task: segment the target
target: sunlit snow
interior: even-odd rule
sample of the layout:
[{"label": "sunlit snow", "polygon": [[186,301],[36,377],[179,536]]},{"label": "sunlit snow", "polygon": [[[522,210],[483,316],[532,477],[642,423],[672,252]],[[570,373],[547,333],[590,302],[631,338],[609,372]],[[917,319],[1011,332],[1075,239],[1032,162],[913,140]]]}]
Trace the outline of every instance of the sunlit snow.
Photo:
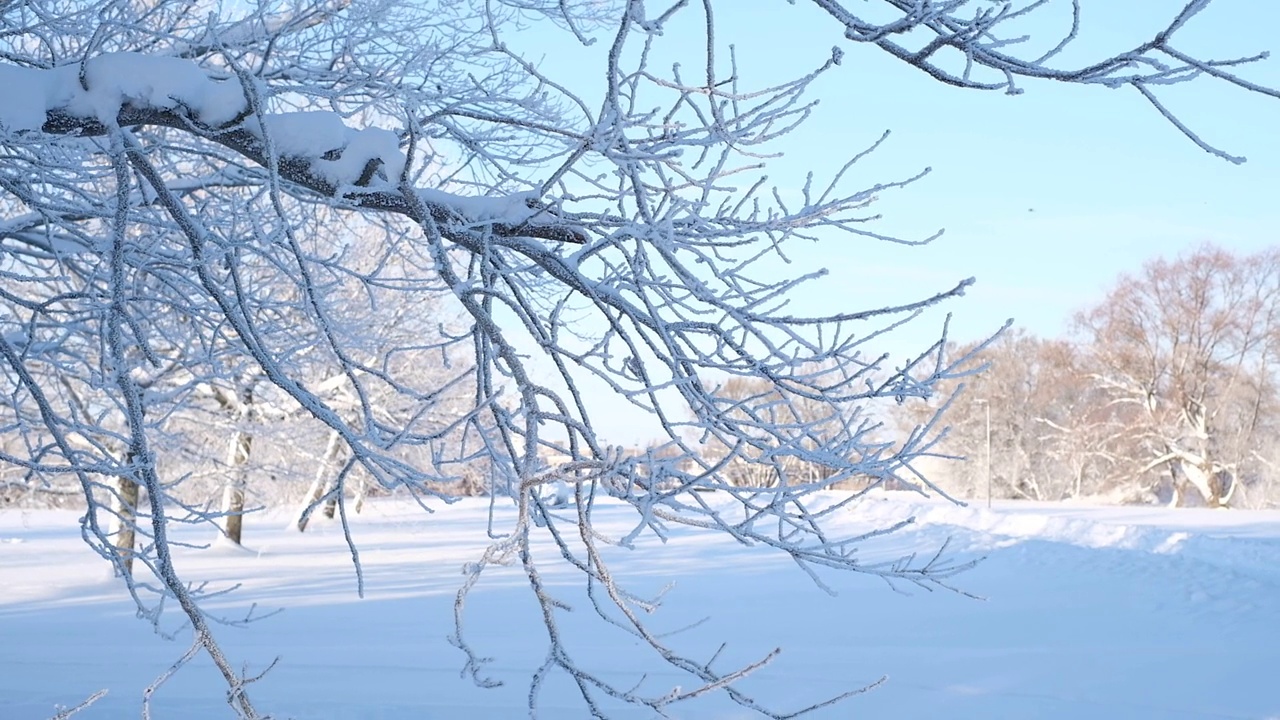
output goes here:
[{"label": "sunlit snow", "polygon": [[[779,646],[783,655],[741,686],[763,703],[783,710],[888,676],[884,686],[817,714],[815,718],[1266,718],[1280,715],[1280,690],[1275,676],[1280,644],[1280,512],[1229,512],[999,503],[994,510],[963,508],[892,494],[865,500],[835,521],[831,532],[855,532],[914,516],[906,531],[868,543],[862,559],[869,563],[936,547],[949,538],[959,556],[987,558],[955,584],[982,599],[904,586],[897,593],[879,580],[851,575],[826,576],[841,594],[829,598],[783,557],[714,537],[680,531],[669,544],[642,542],[639,551],[613,553],[614,571],[633,589],[649,594],[676,583],[652,623],[657,630],[679,630],[707,616],[708,621],[669,638],[678,648],[708,658],[724,640],[723,663],[750,661]],[[485,542],[487,501],[475,498],[427,516],[407,503],[375,502],[352,522],[367,574],[367,598],[359,601],[339,527],[317,520],[304,536],[288,530],[284,515],[252,516],[246,524],[247,551],[223,546],[179,550],[177,563],[186,576],[240,589],[208,604],[211,611],[231,619],[285,609],[243,628],[223,628],[221,638],[235,662],[257,673],[278,656],[280,661],[251,691],[259,708],[281,718],[457,718],[480,720],[526,717],[527,679],[545,655],[545,633],[518,567],[487,576],[469,603],[468,631],[477,651],[494,657],[493,673],[505,686],[483,691],[458,675],[464,657],[446,641],[463,563],[476,559]],[[121,586],[79,541],[75,512],[14,510],[0,514],[0,638],[0,718],[49,718],[56,704],[72,705],[100,688],[110,693],[77,718],[137,717],[144,689],[187,649],[186,642],[164,640],[135,618]],[[571,651],[596,672],[654,689],[683,681],[624,635],[595,621],[572,572],[551,569],[555,550],[541,546],[549,583],[575,610],[561,615]],[[155,695],[155,718],[229,718],[222,681],[202,658],[173,676]],[[564,678],[549,685],[540,705],[544,718],[586,717]],[[753,718],[718,697],[673,708],[677,718]],[[618,537],[631,529],[635,511],[611,505],[597,511],[598,531]],[[615,707],[618,718],[653,718],[653,713]],[[185,540],[211,539],[188,529]],[[512,519],[500,508],[496,526]]]}]

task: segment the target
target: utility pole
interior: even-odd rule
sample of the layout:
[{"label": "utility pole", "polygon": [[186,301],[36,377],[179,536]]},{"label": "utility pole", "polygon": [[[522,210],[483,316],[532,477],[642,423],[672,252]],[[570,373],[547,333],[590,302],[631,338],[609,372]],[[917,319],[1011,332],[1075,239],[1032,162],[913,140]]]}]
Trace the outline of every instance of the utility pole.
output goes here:
[{"label": "utility pole", "polygon": [[987,399],[976,399],[975,402],[984,406],[985,412],[985,454],[984,458],[987,502],[987,509],[992,508],[992,479],[991,466],[992,454],[991,435],[990,404]]}]

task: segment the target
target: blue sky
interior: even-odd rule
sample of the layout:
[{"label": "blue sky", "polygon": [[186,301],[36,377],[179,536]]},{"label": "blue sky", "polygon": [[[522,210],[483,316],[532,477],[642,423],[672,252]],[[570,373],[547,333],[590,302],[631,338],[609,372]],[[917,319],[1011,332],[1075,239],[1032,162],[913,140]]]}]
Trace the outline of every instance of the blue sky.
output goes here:
[{"label": "blue sky", "polygon": [[[823,101],[815,120],[787,141],[785,168],[822,170],[889,129],[892,137],[867,167],[867,183],[931,167],[930,175],[915,185],[882,198],[883,229],[918,238],[945,227],[945,236],[925,248],[902,248],[834,238],[805,260],[828,265],[834,276],[813,296],[826,303],[873,304],[885,297],[904,300],[921,291],[941,289],[972,275],[979,281],[963,300],[952,304],[958,338],[974,338],[1009,318],[1041,335],[1062,335],[1075,311],[1098,301],[1119,273],[1137,271],[1145,260],[1210,241],[1244,253],[1280,242],[1280,101],[1256,96],[1203,79],[1166,94],[1183,119],[1209,141],[1250,160],[1240,167],[1208,155],[1184,138],[1135,92],[1028,82],[1022,96],[951,89],[873,49],[843,44],[847,56],[839,71],[819,80],[813,93]],[[1217,0],[1188,29],[1186,48],[1218,57],[1278,48],[1272,29],[1280,25],[1278,4],[1236,0]],[[1146,0],[1126,3],[1085,2],[1082,37],[1074,55],[1091,58],[1152,35],[1183,4]],[[748,2],[759,9],[741,22],[745,42],[773,44],[780,50],[763,57],[740,51],[746,77],[796,58],[788,48],[812,47],[818,57],[824,35],[838,42],[834,29],[805,23],[814,13],[788,13],[782,3]],[[1249,78],[1280,88],[1280,59],[1246,68]]]},{"label": "blue sky", "polygon": [[[877,208],[886,217],[876,231],[917,239],[944,228],[944,236],[927,247],[904,247],[834,236],[814,247],[794,252],[795,265],[778,273],[827,266],[832,275],[796,297],[800,308],[845,311],[919,299],[972,275],[978,282],[966,296],[943,309],[954,313],[953,338],[964,342],[996,329],[1008,318],[1040,335],[1066,334],[1073,313],[1098,301],[1119,274],[1139,270],[1145,260],[1212,242],[1242,254],[1276,244],[1280,217],[1280,102],[1204,79],[1168,90],[1163,97],[1203,138],[1249,161],[1239,166],[1211,156],[1188,141],[1135,92],[1028,82],[1022,96],[949,88],[877,50],[843,41],[837,25],[802,1],[792,8],[783,0],[740,0],[718,6],[721,41],[736,43],[741,75],[750,87],[798,75],[820,62],[836,44],[846,51],[842,67],[815,82],[811,94],[822,102],[812,121],[776,146],[786,157],[771,163],[769,178],[783,188],[800,186],[808,169],[822,178],[889,129],[890,141],[857,169],[855,184],[866,186],[933,168],[921,182],[884,196]],[[1216,0],[1186,31],[1180,50],[1217,58],[1279,49],[1280,4],[1245,0]],[[1085,0],[1081,38],[1067,59],[1095,59],[1154,35],[1184,2]],[[888,341],[884,350],[903,354],[934,338],[942,316],[935,314]],[[560,45],[542,63],[559,74],[575,64],[592,70],[582,81],[593,88],[603,84],[579,51]],[[1246,67],[1241,73],[1255,82],[1280,88],[1280,58]],[[697,37],[675,28],[670,41],[692,51],[685,63],[697,62]]]}]

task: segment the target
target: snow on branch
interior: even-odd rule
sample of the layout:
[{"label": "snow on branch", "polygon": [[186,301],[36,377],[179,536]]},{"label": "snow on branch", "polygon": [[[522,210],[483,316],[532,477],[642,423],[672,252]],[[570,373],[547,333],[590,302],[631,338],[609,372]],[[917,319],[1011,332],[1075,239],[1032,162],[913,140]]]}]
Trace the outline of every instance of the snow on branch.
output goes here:
[{"label": "snow on branch", "polygon": [[[147,125],[162,126],[186,131],[222,145],[265,167],[270,163],[264,129],[274,147],[280,177],[329,198],[340,198],[358,207],[409,215],[412,211],[398,187],[407,162],[398,134],[381,128],[352,129],[336,112],[318,111],[252,114],[245,89],[238,80],[217,78],[190,60],[133,53],[107,53],[76,64],[41,70],[0,64],[0,87],[9,88],[9,98],[0,108],[0,132],[13,137],[40,133],[86,137],[107,135],[113,128]],[[571,223],[560,222],[529,193],[484,198],[460,196],[437,190],[422,190],[420,198],[446,237],[482,229],[500,237],[527,237],[578,243],[585,242],[585,234]]]}]

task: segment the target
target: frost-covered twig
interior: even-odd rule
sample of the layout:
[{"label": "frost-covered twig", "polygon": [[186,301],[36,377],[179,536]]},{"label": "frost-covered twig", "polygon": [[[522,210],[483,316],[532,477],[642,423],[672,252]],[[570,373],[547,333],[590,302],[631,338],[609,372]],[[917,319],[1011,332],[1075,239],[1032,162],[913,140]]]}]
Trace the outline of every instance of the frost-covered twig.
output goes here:
[{"label": "frost-covered twig", "polygon": [[[1153,88],[1188,82],[1205,75],[1241,90],[1280,98],[1280,89],[1260,85],[1236,73],[1235,68],[1269,58],[1269,52],[1226,59],[1200,59],[1176,46],[1180,33],[1211,7],[1212,0],[1188,0],[1179,12],[1149,39],[1120,52],[1072,66],[1055,64],[1063,50],[1079,41],[1086,0],[1004,0],[995,3],[982,0],[953,0],[942,2],[910,0],[884,0],[856,5],[838,0],[810,0],[845,29],[846,40],[873,45],[939,81],[959,87],[1021,94],[1024,80],[1044,80],[1083,85],[1098,85],[1109,89],[1130,88],[1142,94],[1166,120],[1204,151],[1237,164],[1245,160],[1201,139],[1156,97]],[[1060,40],[1049,51],[1039,52],[1022,22],[1043,20],[1053,8],[1070,3],[1070,22],[1064,25]],[[894,19],[880,19],[880,10],[886,11]]]},{"label": "frost-covered twig", "polygon": [[92,694],[79,704],[69,708],[59,708],[49,720],[67,720],[76,714],[86,709],[99,700],[107,695],[108,691],[104,689],[96,692]]}]

